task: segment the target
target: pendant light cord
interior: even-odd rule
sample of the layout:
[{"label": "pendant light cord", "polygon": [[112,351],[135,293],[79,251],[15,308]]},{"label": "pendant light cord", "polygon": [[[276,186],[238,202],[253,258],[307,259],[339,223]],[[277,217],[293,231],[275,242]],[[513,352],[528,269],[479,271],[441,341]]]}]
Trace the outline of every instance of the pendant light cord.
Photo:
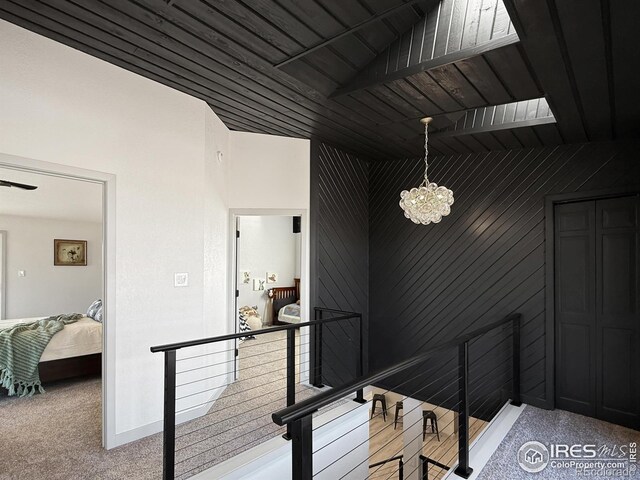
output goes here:
[{"label": "pendant light cord", "polygon": [[425,155],[425,169],[424,180],[422,184],[422,185],[426,185],[425,186],[429,184],[428,175],[428,123],[425,123],[425,141],[424,145]]}]

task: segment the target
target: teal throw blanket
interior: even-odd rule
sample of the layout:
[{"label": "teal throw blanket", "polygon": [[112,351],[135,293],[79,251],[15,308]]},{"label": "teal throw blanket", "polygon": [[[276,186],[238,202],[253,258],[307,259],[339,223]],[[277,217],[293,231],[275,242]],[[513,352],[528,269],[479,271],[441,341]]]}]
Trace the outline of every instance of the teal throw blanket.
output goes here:
[{"label": "teal throw blanket", "polygon": [[8,390],[10,396],[17,395],[22,397],[34,395],[37,387],[40,393],[45,393],[40,381],[38,365],[42,354],[52,337],[68,324],[75,323],[78,319],[82,318],[82,314],[65,314],[50,317],[27,323],[21,323],[4,329],[0,328],[0,385]]}]

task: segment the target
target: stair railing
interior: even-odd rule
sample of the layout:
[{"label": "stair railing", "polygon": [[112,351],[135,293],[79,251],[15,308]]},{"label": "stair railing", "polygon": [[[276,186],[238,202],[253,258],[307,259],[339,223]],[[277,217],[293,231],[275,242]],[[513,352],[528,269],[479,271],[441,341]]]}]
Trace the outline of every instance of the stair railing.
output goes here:
[{"label": "stair railing", "polygon": [[[176,396],[177,389],[184,386],[191,387],[199,382],[223,375],[226,381],[231,373],[236,374],[235,362],[238,358],[239,346],[230,343],[248,337],[260,337],[286,331],[286,338],[267,342],[276,346],[281,341],[286,342],[286,346],[269,350],[286,354],[286,375],[286,406],[293,406],[296,401],[296,373],[301,374],[304,366],[300,354],[296,355],[296,330],[309,326],[310,357],[307,371],[312,385],[321,387],[324,381],[323,365],[327,365],[327,339],[323,340],[323,334],[327,324],[341,324],[350,320],[356,323],[353,330],[358,333],[345,335],[353,348],[356,375],[362,376],[366,353],[363,348],[363,336],[362,314],[321,307],[314,307],[314,320],[295,324],[280,325],[262,329],[168,344],[151,347],[151,353],[164,353],[163,450],[163,480],[176,479],[176,463],[185,464],[178,476],[183,477],[192,475],[212,466],[219,460],[215,452],[208,451],[202,447],[207,435],[225,434],[231,430],[218,431],[215,423],[195,427],[180,435],[182,444],[179,448],[181,455],[194,445],[194,452],[185,455],[181,462],[176,462],[176,413],[183,413],[190,408],[176,409],[176,400],[183,400],[188,397],[222,389],[248,379],[239,380],[233,379],[225,383],[216,383],[213,387],[182,396]],[[234,359],[181,370],[177,366],[180,361],[198,361],[229,351]],[[216,351],[205,353],[197,352],[193,355],[177,358],[177,352],[202,347],[219,346]],[[181,384],[176,379],[181,373],[192,375],[194,371],[201,372],[199,376]],[[210,374],[212,368],[227,368],[227,373],[206,376],[206,367]],[[287,425],[283,438],[290,440],[294,434],[292,425]],[[268,372],[256,376],[264,376],[266,384],[262,379],[256,388],[269,385]],[[206,401],[193,407],[209,408],[216,402]],[[364,402],[362,389],[358,389],[355,401]],[[185,442],[185,437],[191,434],[195,437],[192,443]],[[229,362],[235,364],[230,370]],[[250,349],[252,344],[245,344]],[[274,425],[267,420],[267,425]],[[247,447],[255,443],[247,443]]]},{"label": "stair railing", "polygon": [[312,414],[317,410],[365,388],[369,386],[378,384],[396,375],[405,373],[413,367],[417,367],[436,355],[445,353],[452,348],[457,350],[456,380],[458,385],[457,392],[458,399],[455,405],[458,442],[458,459],[455,474],[463,478],[469,478],[473,470],[469,464],[469,424],[470,414],[469,391],[469,343],[488,332],[509,324],[512,329],[512,376],[510,380],[511,386],[511,405],[521,406],[520,385],[520,330],[521,314],[513,313],[502,319],[466,334],[459,336],[392,366],[354,380],[275,412],[272,416],[274,423],[281,426],[290,425],[292,432],[292,480],[313,480]]}]

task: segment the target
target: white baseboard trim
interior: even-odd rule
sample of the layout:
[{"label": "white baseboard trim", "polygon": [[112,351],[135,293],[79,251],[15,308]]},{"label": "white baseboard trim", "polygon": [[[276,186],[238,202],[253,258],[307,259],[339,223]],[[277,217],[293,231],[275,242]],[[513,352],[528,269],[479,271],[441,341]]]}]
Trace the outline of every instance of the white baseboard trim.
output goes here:
[{"label": "white baseboard trim", "polygon": [[[118,447],[129,443],[163,431],[163,419],[158,421],[135,428],[115,435],[115,442],[112,448]],[[208,413],[215,402],[226,389],[222,387],[213,392],[206,404],[200,406],[176,415],[176,425],[181,424],[198,418]],[[231,372],[223,383],[230,384],[233,380],[233,374]]]}]

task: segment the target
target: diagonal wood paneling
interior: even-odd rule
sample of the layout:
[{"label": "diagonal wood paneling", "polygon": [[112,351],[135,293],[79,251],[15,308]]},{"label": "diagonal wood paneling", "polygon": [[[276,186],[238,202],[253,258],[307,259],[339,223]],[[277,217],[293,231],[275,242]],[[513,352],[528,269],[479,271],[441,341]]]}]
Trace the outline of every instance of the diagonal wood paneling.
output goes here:
[{"label": "diagonal wood paneling", "polygon": [[[312,303],[319,306],[363,313],[364,327],[364,349],[368,352],[368,308],[369,304],[368,249],[369,228],[368,163],[322,142],[312,141],[311,211],[312,241],[311,257]],[[353,378],[355,374],[355,356],[358,338],[355,320],[347,323],[325,325],[323,340],[323,378],[326,383],[334,386]],[[348,342],[348,337],[352,338],[354,343]]]},{"label": "diagonal wood paneling", "polygon": [[637,161],[638,143],[613,143],[609,142],[435,157],[430,162],[432,180],[453,189],[456,198],[451,214],[438,225],[417,226],[405,219],[398,204],[400,190],[420,184],[423,164],[419,159],[372,163],[370,174],[370,342],[371,368],[376,369],[516,311],[523,313],[523,392],[528,403],[547,406],[545,366],[554,360],[545,358],[545,317],[544,196],[552,193],[586,191],[636,183],[640,177],[640,165]]}]

